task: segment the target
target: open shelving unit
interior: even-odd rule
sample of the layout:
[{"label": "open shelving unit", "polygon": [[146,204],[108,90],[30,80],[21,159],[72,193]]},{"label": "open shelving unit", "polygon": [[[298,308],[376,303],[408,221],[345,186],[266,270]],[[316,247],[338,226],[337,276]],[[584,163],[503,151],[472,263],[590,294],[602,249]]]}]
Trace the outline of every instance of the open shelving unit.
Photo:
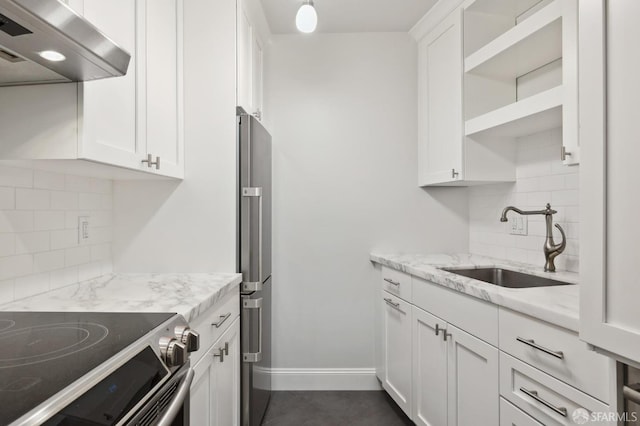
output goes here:
[{"label": "open shelving unit", "polygon": [[558,86],[541,93],[503,107],[466,121],[465,126],[465,136],[475,136],[489,133],[493,136],[500,137],[521,137],[541,131],[558,127],[562,125],[562,87]]},{"label": "open shelving unit", "polygon": [[564,131],[567,119],[572,118],[577,77],[572,75],[577,58],[572,54],[576,47],[570,43],[574,22],[572,1],[577,9],[577,0],[476,0],[465,9],[465,51],[464,70],[465,92],[464,135],[471,140],[483,140],[515,138],[562,126],[564,134],[571,134],[572,130]]},{"label": "open shelving unit", "polygon": [[562,57],[562,11],[559,1],[554,1],[521,23],[515,26],[467,57],[465,61],[465,72],[500,78],[517,78],[557,59]]}]

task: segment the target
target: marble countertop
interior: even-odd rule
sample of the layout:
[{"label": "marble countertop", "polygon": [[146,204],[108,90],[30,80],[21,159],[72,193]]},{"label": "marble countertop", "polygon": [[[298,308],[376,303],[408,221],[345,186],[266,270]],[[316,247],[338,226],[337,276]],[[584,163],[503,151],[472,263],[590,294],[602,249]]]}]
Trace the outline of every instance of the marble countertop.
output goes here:
[{"label": "marble countertop", "polygon": [[132,274],[110,274],[16,301],[0,306],[1,311],[82,311],[105,312],[175,312],[184,316],[187,321],[192,321],[234,289],[241,281],[241,274],[233,273],[182,273],[160,274],[134,273]]},{"label": "marble countertop", "polygon": [[579,285],[512,289],[498,286],[441,270],[440,268],[473,268],[493,266],[567,282],[578,284],[578,273],[560,271],[553,273],[544,273],[541,266],[530,265],[482,256],[467,254],[436,254],[430,255],[408,254],[381,254],[373,253],[369,255],[371,261],[409,274],[460,292],[540,319],[577,332],[579,328]]}]

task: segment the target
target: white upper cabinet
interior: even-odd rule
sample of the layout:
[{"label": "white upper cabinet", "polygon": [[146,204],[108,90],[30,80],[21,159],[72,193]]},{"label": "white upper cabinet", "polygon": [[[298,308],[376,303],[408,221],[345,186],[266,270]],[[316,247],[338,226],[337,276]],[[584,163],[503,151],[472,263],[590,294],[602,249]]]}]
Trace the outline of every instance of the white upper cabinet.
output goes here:
[{"label": "white upper cabinet", "polygon": [[439,9],[451,5],[441,1],[420,25],[425,28],[411,30],[418,39],[419,185],[467,185],[515,181],[515,160],[516,138],[563,126],[563,151],[558,153],[566,165],[578,164],[580,153],[578,141],[577,16],[577,0],[468,0],[436,24],[430,24]]},{"label": "white upper cabinet", "polygon": [[262,103],[263,95],[263,37],[258,29],[258,25],[255,21],[262,11],[252,13],[251,4],[245,0],[238,0],[237,6],[237,105],[241,107],[248,113],[254,115],[257,119],[262,119],[263,107]]},{"label": "white upper cabinet", "polygon": [[141,24],[144,28],[139,34],[139,44],[145,46],[141,53],[144,66],[138,73],[140,86],[138,108],[138,139],[145,148],[145,153],[152,156],[153,161],[160,161],[160,168],[151,167],[151,170],[167,176],[182,178],[184,174],[183,97],[183,72],[182,68],[183,36],[182,25],[183,0],[148,0],[141,3],[140,15],[147,17]]},{"label": "white upper cabinet", "polygon": [[420,185],[461,180],[462,164],[462,59],[461,55],[462,43],[462,10],[456,10],[424,38],[419,44],[419,138],[419,179]]},{"label": "white upper cabinet", "polygon": [[640,208],[640,193],[637,188],[637,160],[640,155],[640,145],[637,140],[638,108],[637,101],[640,85],[636,70],[640,65],[640,52],[637,48],[637,41],[640,37],[640,3],[635,0],[580,0],[579,38],[581,172],[580,177],[581,230],[580,265],[581,287],[580,312],[581,323],[580,338],[624,361],[640,365],[640,315],[637,307],[640,296],[640,281],[637,270],[639,255],[640,228],[635,224]]},{"label": "white upper cabinet", "polygon": [[[182,89],[182,0],[115,0],[107,2],[96,0],[70,0],[67,4],[107,34],[132,55],[126,76],[79,83],[10,87],[0,88],[0,124],[7,141],[0,146],[0,160],[86,160],[116,167],[109,176],[115,178],[121,176],[131,178],[136,175],[123,172],[119,168],[178,178],[184,175],[183,154]],[[67,171],[77,166],[81,173],[91,173],[91,168],[80,162],[65,162],[60,164]],[[149,165],[147,159],[150,154],[153,163],[158,163]]]}]

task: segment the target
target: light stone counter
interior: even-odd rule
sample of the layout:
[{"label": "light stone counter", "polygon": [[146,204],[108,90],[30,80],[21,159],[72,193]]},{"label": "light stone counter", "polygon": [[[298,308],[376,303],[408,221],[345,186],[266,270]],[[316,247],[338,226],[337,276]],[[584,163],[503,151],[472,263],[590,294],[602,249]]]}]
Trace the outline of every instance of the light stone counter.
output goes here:
[{"label": "light stone counter", "polygon": [[493,266],[577,284],[579,274],[570,272],[544,273],[542,265],[536,266],[469,254],[456,254],[452,255],[442,254],[427,255],[407,254],[380,254],[372,253],[369,258],[372,262],[392,268],[457,291],[540,319],[577,332],[579,328],[579,285],[570,285],[530,288],[505,288],[441,270],[440,268],[475,268]]},{"label": "light stone counter", "polygon": [[192,321],[238,286],[241,281],[241,274],[231,273],[199,273],[137,274],[111,274],[5,304],[0,307],[1,311],[81,311],[104,312],[175,312],[184,316],[187,321]]}]

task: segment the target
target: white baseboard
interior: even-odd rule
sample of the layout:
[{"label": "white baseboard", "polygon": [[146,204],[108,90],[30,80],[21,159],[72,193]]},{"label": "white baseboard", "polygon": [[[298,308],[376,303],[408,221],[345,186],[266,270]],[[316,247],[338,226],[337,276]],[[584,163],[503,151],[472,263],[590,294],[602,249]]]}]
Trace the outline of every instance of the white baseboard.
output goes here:
[{"label": "white baseboard", "polygon": [[272,381],[272,389],[276,391],[291,390],[381,390],[381,387],[375,373],[375,368],[362,368],[348,369],[344,368],[330,369],[303,369],[281,368],[274,368],[270,370]]}]

